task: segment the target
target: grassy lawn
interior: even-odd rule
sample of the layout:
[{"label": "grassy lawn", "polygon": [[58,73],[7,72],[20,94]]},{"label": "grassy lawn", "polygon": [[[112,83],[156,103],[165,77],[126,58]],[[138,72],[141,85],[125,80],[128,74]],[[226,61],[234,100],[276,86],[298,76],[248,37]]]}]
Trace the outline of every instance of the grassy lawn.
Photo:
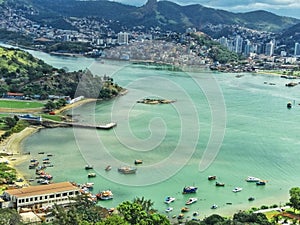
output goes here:
[{"label": "grassy lawn", "polygon": [[45,119],[47,119],[60,122],[61,120],[62,122],[61,116],[57,115],[42,114],[42,118]]},{"label": "grassy lawn", "polygon": [[31,108],[40,108],[44,106],[44,104],[40,102],[34,101],[30,102],[28,101],[6,100],[0,100],[0,108],[16,108],[20,109]]}]

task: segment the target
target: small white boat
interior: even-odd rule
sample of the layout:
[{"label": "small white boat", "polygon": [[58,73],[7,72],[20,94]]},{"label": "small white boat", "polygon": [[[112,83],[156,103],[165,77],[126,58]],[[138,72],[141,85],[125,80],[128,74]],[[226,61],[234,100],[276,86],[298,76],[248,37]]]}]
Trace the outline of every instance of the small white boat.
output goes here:
[{"label": "small white boat", "polygon": [[240,187],[235,187],[232,191],[236,193],[237,192],[243,191],[242,190],[242,188]]},{"label": "small white boat", "polygon": [[169,207],[165,210],[167,213],[172,211],[174,209],[171,207]]},{"label": "small white boat", "polygon": [[249,175],[246,179],[247,182],[258,182],[262,179],[256,177],[250,176]]},{"label": "small white boat", "polygon": [[186,205],[189,205],[194,203],[197,202],[197,198],[189,198],[187,202],[186,201]]},{"label": "small white boat", "polygon": [[211,209],[217,209],[219,207],[215,204],[214,203],[211,207]]},{"label": "small white boat", "polygon": [[166,197],[164,202],[167,204],[169,204],[174,201],[175,201],[175,198],[173,197],[168,196]]}]

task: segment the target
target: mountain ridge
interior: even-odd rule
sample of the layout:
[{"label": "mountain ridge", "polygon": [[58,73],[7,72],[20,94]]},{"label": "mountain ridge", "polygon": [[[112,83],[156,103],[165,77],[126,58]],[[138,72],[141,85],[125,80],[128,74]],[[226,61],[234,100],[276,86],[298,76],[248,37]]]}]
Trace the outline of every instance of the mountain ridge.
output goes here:
[{"label": "mountain ridge", "polygon": [[6,0],[5,4],[17,5],[19,3],[20,5],[24,4],[35,9],[38,13],[29,17],[34,20],[46,21],[51,18],[66,17],[89,17],[94,16],[100,18],[115,20],[121,22],[120,27],[124,26],[130,28],[137,26],[143,26],[149,29],[151,27],[159,27],[163,30],[169,30],[181,32],[190,27],[194,27],[199,30],[208,24],[217,25],[219,24],[244,26],[251,29],[261,30],[273,32],[279,32],[300,23],[300,20],[295,18],[279,16],[273,13],[261,10],[244,13],[235,13],[223,10],[205,7],[199,4],[182,6],[169,1],[162,1],[150,0],[144,5],[140,7],[132,6],[106,0],[87,1],[65,0],[58,0],[54,1],[50,0]]}]

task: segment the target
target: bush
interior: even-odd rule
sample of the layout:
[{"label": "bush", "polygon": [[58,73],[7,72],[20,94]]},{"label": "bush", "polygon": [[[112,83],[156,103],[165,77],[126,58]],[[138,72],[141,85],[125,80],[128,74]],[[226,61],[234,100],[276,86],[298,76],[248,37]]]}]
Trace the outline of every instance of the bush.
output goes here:
[{"label": "bush", "polygon": [[261,209],[268,209],[269,207],[265,205],[261,206]]}]

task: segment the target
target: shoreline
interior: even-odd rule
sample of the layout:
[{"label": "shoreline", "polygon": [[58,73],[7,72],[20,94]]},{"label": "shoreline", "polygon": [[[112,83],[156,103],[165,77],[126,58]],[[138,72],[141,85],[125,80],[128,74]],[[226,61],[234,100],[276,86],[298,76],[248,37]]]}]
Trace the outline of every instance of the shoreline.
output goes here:
[{"label": "shoreline", "polygon": [[30,186],[29,182],[26,181],[24,173],[16,168],[16,164],[17,165],[24,161],[28,159],[28,155],[22,154],[22,150],[21,145],[23,140],[35,133],[39,131],[42,127],[40,126],[30,126],[21,131],[22,132],[12,134],[11,136],[1,142],[0,143],[0,153],[5,153],[9,155],[5,156],[1,156],[0,160],[1,162],[5,162],[11,167],[17,170],[16,171],[17,178],[21,178],[24,180],[21,182],[16,182],[16,185],[23,187],[24,186]]},{"label": "shoreline", "polygon": [[[0,142],[0,153],[4,154],[8,154],[5,156],[0,156],[0,162],[4,162],[8,163],[9,166],[17,170],[16,171],[17,178],[21,178],[24,180],[21,182],[16,182],[16,185],[23,187],[28,186],[30,186],[30,184],[25,178],[25,173],[16,168],[18,167],[16,166],[25,161],[29,158],[30,154],[24,154],[22,148],[22,142],[27,138],[33,134],[44,128],[43,126],[35,126],[31,125],[31,126],[25,128],[25,129],[18,133],[13,133],[12,135]],[[91,99],[87,98],[66,106],[62,108],[55,111],[56,114],[59,113],[81,106],[81,105],[97,101],[97,99]]]}]

